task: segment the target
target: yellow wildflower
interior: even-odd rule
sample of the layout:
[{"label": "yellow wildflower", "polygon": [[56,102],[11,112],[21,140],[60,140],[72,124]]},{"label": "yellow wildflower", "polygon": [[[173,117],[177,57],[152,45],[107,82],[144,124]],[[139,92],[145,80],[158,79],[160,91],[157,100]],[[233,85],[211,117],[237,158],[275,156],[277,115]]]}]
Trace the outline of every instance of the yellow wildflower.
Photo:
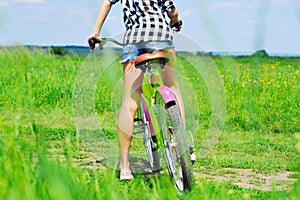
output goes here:
[{"label": "yellow wildflower", "polygon": [[300,143],[300,133],[295,133],[294,138],[295,136],[295,140],[296,138]]},{"label": "yellow wildflower", "polygon": [[297,142],[295,149],[296,147],[296,152],[297,150],[300,154],[300,142],[298,144]]}]

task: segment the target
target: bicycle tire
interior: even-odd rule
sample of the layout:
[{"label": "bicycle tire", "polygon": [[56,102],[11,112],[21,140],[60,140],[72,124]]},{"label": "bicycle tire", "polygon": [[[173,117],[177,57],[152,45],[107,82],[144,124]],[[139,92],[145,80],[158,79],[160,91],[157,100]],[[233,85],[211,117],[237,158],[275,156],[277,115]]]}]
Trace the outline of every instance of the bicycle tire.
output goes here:
[{"label": "bicycle tire", "polygon": [[[190,191],[192,188],[192,181],[193,179],[189,147],[184,126],[183,120],[178,106],[175,101],[164,104],[161,96],[159,93],[156,96],[156,106],[158,118],[161,125],[161,131],[163,135],[165,152],[165,159],[169,175],[171,181],[180,192],[186,191]],[[173,133],[170,133],[170,126],[173,130]]]},{"label": "bicycle tire", "polygon": [[141,100],[140,111],[140,113],[142,121],[145,125],[145,127],[143,133],[144,142],[145,148],[147,155],[150,167],[152,171],[152,172],[156,172],[160,170],[161,168],[160,160],[160,156],[157,147],[157,141],[156,136],[151,136],[150,130],[150,126],[152,126],[152,124],[146,119],[146,115],[144,109],[148,109],[146,108],[144,108]]},{"label": "bicycle tire", "polygon": [[[175,104],[171,106],[166,105],[166,110],[167,110],[174,129],[174,132],[177,144],[176,146],[177,154],[177,158],[179,161],[178,165],[179,164],[181,168],[182,177],[177,177],[177,181],[175,176],[174,175],[174,172],[171,172],[172,181],[180,191],[190,191],[192,188],[192,172],[190,155],[189,146],[188,144],[184,126],[180,111],[177,105],[178,104],[173,103]],[[181,184],[180,182],[184,183],[183,184],[183,187],[177,184]],[[176,159],[172,158],[171,159],[176,162]],[[176,182],[181,181],[178,183]]]}]

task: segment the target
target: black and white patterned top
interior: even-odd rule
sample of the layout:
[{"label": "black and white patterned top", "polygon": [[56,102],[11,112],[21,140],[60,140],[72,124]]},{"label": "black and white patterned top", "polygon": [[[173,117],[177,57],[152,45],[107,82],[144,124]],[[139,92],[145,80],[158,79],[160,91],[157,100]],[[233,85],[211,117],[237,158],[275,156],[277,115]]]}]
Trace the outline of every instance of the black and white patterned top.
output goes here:
[{"label": "black and white patterned top", "polygon": [[124,15],[123,17],[124,23],[126,27],[126,31],[124,35],[123,44],[143,42],[154,41],[173,41],[173,32],[169,25],[166,14],[171,11],[175,9],[175,4],[173,0],[109,0],[112,4],[114,4],[119,1],[121,1]]}]

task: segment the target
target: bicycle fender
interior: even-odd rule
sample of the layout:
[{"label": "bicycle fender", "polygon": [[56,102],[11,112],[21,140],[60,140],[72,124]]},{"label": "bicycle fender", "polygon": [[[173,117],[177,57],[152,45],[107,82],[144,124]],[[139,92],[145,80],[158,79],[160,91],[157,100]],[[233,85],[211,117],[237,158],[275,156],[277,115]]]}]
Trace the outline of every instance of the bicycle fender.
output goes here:
[{"label": "bicycle fender", "polygon": [[171,89],[166,86],[161,86],[157,89],[162,96],[165,103],[168,103],[172,101],[176,101],[176,97],[174,93],[171,90]]}]

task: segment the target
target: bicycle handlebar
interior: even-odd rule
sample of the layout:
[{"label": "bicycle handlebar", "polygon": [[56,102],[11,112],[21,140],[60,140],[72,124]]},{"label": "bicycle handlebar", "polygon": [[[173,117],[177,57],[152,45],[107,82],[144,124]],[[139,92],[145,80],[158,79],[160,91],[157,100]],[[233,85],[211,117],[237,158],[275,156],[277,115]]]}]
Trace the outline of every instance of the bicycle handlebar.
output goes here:
[{"label": "bicycle handlebar", "polygon": [[102,48],[105,43],[109,41],[110,42],[114,43],[120,46],[123,46],[123,44],[119,42],[112,38],[104,38],[98,39],[100,38],[92,37],[94,38],[89,38],[88,41],[88,43],[92,51],[95,48],[96,44],[99,44],[100,49],[102,49]]}]

